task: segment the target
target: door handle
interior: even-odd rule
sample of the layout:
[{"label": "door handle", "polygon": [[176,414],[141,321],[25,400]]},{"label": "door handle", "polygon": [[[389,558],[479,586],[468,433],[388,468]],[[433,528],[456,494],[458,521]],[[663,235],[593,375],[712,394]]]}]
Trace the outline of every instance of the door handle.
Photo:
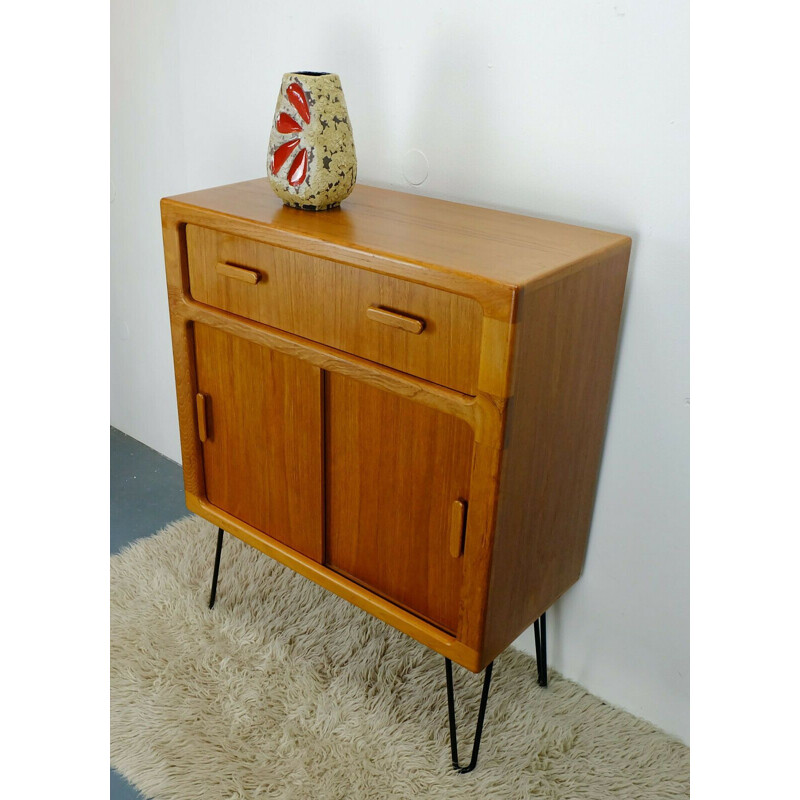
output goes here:
[{"label": "door handle", "polygon": [[202,393],[198,392],[196,396],[197,419],[198,425],[198,435],[201,443],[205,443],[208,437],[206,400],[206,396]]},{"label": "door handle", "polygon": [[453,558],[458,558],[462,555],[466,523],[467,503],[460,499],[456,499],[453,504],[451,510],[450,539],[450,553]]},{"label": "door handle", "polygon": [[222,262],[217,262],[216,267],[217,274],[244,282],[253,285],[257,284],[261,278],[261,274],[255,270]]}]

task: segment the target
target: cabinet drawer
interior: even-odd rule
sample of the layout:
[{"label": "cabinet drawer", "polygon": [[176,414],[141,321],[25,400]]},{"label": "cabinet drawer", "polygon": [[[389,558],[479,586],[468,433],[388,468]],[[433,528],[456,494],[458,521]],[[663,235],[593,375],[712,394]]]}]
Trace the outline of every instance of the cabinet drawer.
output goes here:
[{"label": "cabinet drawer", "polygon": [[469,394],[476,392],[482,317],[482,309],[476,300],[418,284],[189,224],[186,228],[191,296],[198,301]]}]

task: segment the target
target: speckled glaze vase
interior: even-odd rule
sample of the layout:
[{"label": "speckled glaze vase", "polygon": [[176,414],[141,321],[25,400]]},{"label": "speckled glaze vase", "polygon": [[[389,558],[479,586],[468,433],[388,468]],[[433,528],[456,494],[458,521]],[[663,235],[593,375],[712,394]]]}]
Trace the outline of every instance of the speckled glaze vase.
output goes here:
[{"label": "speckled glaze vase", "polygon": [[321,211],[338,206],[351,193],[356,181],[356,157],[349,117],[339,77],[334,73],[294,72],[284,74],[276,106],[269,143],[267,168],[272,188],[286,205],[307,210]]}]

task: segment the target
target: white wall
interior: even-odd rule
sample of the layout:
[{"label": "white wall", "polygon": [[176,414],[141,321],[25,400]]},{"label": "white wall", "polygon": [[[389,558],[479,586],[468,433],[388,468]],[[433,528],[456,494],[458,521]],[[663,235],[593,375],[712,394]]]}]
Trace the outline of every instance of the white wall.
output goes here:
[{"label": "white wall", "polygon": [[[334,71],[341,76],[354,129],[361,182],[623,232],[635,239],[622,337],[595,514],[584,576],[548,614],[551,665],[601,696],[688,740],[688,3],[653,0],[487,0],[385,3],[344,0],[320,3],[117,0],[112,1],[112,424],[175,460],[180,460],[158,210],[159,197],[264,175],[269,125],[282,73],[300,69]],[[427,154],[429,179],[417,188],[404,182],[403,157],[414,147]],[[517,643],[532,651],[531,631]]]}]

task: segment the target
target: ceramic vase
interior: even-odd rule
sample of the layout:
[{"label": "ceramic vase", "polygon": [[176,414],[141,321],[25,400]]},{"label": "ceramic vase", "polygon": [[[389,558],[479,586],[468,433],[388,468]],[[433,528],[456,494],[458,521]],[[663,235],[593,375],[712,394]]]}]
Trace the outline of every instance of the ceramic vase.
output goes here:
[{"label": "ceramic vase", "polygon": [[270,135],[267,168],[272,188],[286,205],[307,210],[320,211],[338,206],[351,193],[356,181],[356,157],[349,117],[339,77],[334,73],[294,72],[283,75]]}]

